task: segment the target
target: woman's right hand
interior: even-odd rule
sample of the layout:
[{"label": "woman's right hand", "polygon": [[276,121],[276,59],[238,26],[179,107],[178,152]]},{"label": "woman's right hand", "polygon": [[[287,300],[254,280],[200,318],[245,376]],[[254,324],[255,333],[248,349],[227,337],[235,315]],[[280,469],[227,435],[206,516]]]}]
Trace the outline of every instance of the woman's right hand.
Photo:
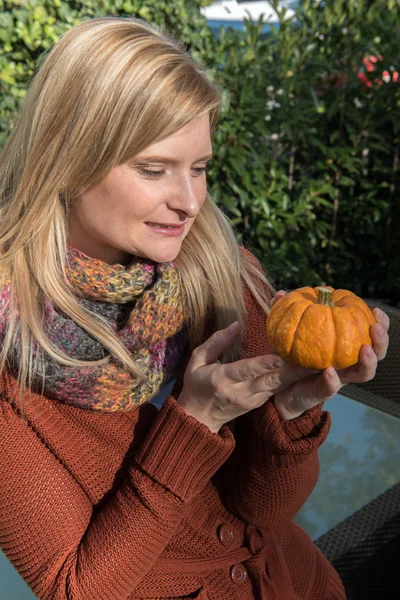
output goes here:
[{"label": "woman's right hand", "polygon": [[278,356],[270,354],[221,365],[217,358],[236,338],[240,329],[240,325],[237,321],[227,328],[216,332],[193,352],[184,375],[183,388],[177,401],[186,412],[207,426],[215,433],[225,424],[241,415],[262,405],[276,393],[285,389],[295,382],[315,373],[315,370],[289,365]]}]

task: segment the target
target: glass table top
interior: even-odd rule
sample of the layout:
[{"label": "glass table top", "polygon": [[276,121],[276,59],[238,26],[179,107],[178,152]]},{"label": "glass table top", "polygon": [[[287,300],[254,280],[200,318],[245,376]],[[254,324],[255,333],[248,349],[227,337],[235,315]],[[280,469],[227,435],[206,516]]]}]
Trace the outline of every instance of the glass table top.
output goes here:
[{"label": "glass table top", "polygon": [[14,568],[0,549],[0,598],[6,600],[35,600],[36,597],[19,574]]},{"label": "glass table top", "polygon": [[347,397],[338,394],[325,404],[325,408],[331,413],[331,429],[325,442],[319,450],[320,466],[320,475],[315,489],[294,519],[314,540],[375,498],[400,480],[400,419]]}]

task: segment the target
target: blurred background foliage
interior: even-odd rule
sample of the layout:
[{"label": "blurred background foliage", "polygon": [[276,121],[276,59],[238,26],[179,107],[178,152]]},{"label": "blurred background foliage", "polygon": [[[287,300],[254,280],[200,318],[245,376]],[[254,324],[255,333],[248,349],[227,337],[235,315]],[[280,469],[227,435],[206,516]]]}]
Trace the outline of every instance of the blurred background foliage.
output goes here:
[{"label": "blurred background foliage", "polygon": [[400,0],[302,0],[294,16],[289,19],[273,0],[280,23],[267,34],[261,34],[262,23],[245,22],[244,31],[222,30],[214,37],[199,10],[208,0],[87,0],[82,2],[57,0],[0,0],[0,136],[5,140],[30,79],[45,53],[64,31],[84,19],[103,15],[130,15],[163,25],[174,35],[181,39],[224,91],[221,117],[214,144],[215,158],[208,173],[210,192],[232,221],[240,240],[253,250],[263,263],[278,287],[293,288],[298,286],[327,284],[352,290],[363,297],[378,298],[395,306],[400,305],[400,217],[399,184],[400,106]]}]

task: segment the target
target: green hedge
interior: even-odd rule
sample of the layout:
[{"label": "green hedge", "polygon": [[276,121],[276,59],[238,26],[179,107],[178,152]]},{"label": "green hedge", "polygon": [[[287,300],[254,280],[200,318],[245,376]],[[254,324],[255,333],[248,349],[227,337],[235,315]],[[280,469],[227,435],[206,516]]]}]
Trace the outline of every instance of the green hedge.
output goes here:
[{"label": "green hedge", "polygon": [[116,15],[121,16],[134,16],[166,26],[171,32],[188,44],[195,42],[203,47],[202,37],[212,37],[205,20],[200,14],[200,6],[210,2],[199,0],[192,0],[188,3],[184,0],[88,0],[81,1],[47,0],[0,0],[0,137],[6,135],[12,125],[12,120],[18,106],[26,91],[27,84],[44,54],[58,39],[64,32],[84,19],[96,16]]},{"label": "green hedge", "polygon": [[262,25],[247,23],[244,33],[221,29],[218,39],[214,38],[199,11],[201,5],[211,2],[173,0],[127,0],[71,2],[54,1],[8,2],[0,1],[0,131],[7,135],[17,106],[24,95],[27,83],[42,55],[63,31],[89,15],[116,14],[135,15],[165,25],[186,43],[197,58],[210,69],[210,76],[223,85],[225,91],[221,119],[214,146],[215,159],[209,173],[210,191],[230,217],[241,239],[252,247],[268,269],[279,287],[326,284],[348,288],[365,297],[380,298],[394,305],[400,304],[400,204],[399,200],[400,78],[396,73],[400,72],[400,0],[334,0],[301,2],[294,18],[287,19],[283,11],[279,11],[280,26],[266,36],[260,35]]}]

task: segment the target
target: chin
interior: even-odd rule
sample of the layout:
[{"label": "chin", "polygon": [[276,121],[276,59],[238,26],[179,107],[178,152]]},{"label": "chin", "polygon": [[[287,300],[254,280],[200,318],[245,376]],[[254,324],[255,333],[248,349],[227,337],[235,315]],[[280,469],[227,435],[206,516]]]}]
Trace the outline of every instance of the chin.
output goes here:
[{"label": "chin", "polygon": [[158,263],[170,262],[175,260],[179,253],[181,248],[180,247],[175,249],[160,251],[158,252],[154,250],[147,253],[144,251],[141,255],[143,257]]},{"label": "chin", "polygon": [[154,262],[161,263],[165,263],[174,261],[177,257],[179,253],[180,252],[174,252],[176,253],[171,253],[163,255],[157,255],[151,258]]}]

